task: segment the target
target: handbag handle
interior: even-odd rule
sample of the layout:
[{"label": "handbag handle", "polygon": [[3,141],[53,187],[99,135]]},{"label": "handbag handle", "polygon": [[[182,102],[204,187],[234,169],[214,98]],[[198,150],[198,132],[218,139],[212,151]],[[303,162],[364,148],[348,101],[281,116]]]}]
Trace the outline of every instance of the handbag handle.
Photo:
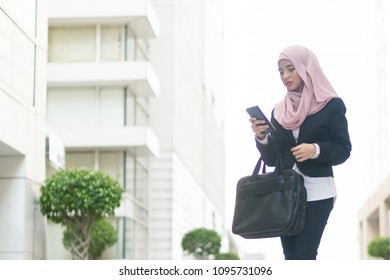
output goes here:
[{"label": "handbag handle", "polygon": [[[266,165],[263,160],[261,155],[253,171],[252,176],[254,176],[258,175],[261,167],[261,164],[263,164],[262,169],[262,173],[266,173]],[[280,153],[277,153],[276,158],[276,163],[274,171],[277,175],[281,172],[280,171],[284,169]]]},{"label": "handbag handle", "polygon": [[258,175],[261,167],[261,165],[263,162],[262,173],[264,173],[266,172],[266,166],[262,158],[262,156],[260,156],[259,160],[257,162],[252,174],[252,176],[254,176]]},{"label": "handbag handle", "polygon": [[[274,172],[275,173],[278,175],[280,174],[280,171],[284,170],[284,168],[282,158],[279,147],[278,145],[275,145],[276,153],[276,162]],[[261,167],[261,162],[262,164],[263,162],[262,173],[266,173],[266,165],[263,160],[261,155],[253,171],[252,176],[254,176],[258,175]],[[271,140],[275,141],[275,131],[273,127],[272,128],[272,133],[268,134]]]}]

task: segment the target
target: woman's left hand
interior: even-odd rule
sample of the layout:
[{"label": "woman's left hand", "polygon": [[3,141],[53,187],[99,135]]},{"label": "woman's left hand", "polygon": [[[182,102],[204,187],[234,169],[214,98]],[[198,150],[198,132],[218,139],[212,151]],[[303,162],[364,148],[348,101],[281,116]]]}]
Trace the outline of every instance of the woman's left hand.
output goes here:
[{"label": "woman's left hand", "polygon": [[311,144],[303,143],[292,148],[291,151],[294,156],[295,157],[297,162],[302,162],[307,160],[311,158],[315,155],[316,151],[315,145],[313,144]]}]

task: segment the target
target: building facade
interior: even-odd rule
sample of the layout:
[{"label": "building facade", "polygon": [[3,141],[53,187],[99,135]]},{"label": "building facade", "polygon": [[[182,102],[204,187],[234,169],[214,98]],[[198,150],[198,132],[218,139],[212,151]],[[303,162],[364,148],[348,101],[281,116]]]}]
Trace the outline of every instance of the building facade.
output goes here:
[{"label": "building facade", "polygon": [[[221,5],[222,1],[133,0],[49,0],[48,5],[47,128],[64,147],[65,167],[80,166],[102,170],[118,180],[125,189],[124,199],[114,218],[109,219],[119,232],[118,243],[104,253],[103,259],[182,259],[181,239],[187,231],[197,227],[213,228],[226,237],[224,221],[224,181],[225,175],[223,127],[221,72],[206,71],[219,62],[206,60],[205,11],[215,11],[215,5]],[[71,254],[62,247],[62,227],[48,222],[47,233],[47,259],[69,259]],[[47,163],[47,176],[55,172],[57,166]]]},{"label": "building facade", "polygon": [[[218,110],[223,103],[223,91],[220,85],[223,79],[219,75],[224,71],[221,63],[222,47],[221,30],[207,20],[220,18],[223,11],[221,7],[223,1],[182,1],[160,0],[153,1],[160,19],[161,36],[151,43],[150,58],[160,78],[161,83],[161,96],[152,100],[150,106],[150,123],[160,140],[160,157],[151,159],[150,227],[150,259],[179,259],[184,257],[181,248],[181,239],[186,232],[197,227],[206,227],[215,230],[224,236],[225,166],[223,131],[223,110]],[[209,58],[212,49],[207,46],[219,46],[218,53],[213,56],[214,60]],[[211,72],[214,66],[218,68]],[[218,42],[211,41],[210,37]]]},{"label": "building facade", "polygon": [[[159,95],[159,80],[148,58],[148,39],[157,37],[159,30],[159,23],[151,1],[64,1],[50,0],[48,7],[49,24],[48,45],[48,78],[47,123],[51,130],[64,142],[66,167],[77,166],[102,170],[119,181],[125,190],[124,200],[113,223],[119,232],[119,243],[108,253],[107,258],[147,258],[148,210],[148,189],[149,157],[159,156],[159,140],[148,124],[149,112],[149,100]],[[69,259],[69,253],[62,248],[62,227],[48,223],[48,259]],[[48,176],[56,170],[48,166]]]},{"label": "building facade", "polygon": [[0,259],[45,259],[45,223],[37,204],[37,199],[39,195],[39,188],[45,178],[45,149],[46,83],[47,27],[46,0],[31,1],[27,0],[0,0],[0,7],[0,151]]},{"label": "building facade", "polygon": [[[373,96],[376,106],[371,108],[376,130],[374,140],[371,144],[374,149],[365,149],[364,161],[374,163],[368,171],[366,188],[372,189],[367,199],[363,204],[358,214],[359,224],[359,232],[360,254],[360,259],[372,259],[368,253],[368,246],[371,241],[378,237],[390,237],[390,153],[390,101],[389,97],[390,89],[390,80],[389,76],[390,70],[390,5],[388,1],[382,0],[377,0],[372,3],[375,13],[375,63],[376,83]],[[380,179],[380,183],[370,184],[373,180],[375,182]],[[374,154],[371,159],[369,153]]]},{"label": "building facade", "polygon": [[374,194],[367,200],[362,208],[359,213],[359,217],[360,247],[360,259],[368,259],[373,258],[368,255],[368,247],[370,242],[374,239],[378,237],[390,237],[390,175],[378,188]]}]

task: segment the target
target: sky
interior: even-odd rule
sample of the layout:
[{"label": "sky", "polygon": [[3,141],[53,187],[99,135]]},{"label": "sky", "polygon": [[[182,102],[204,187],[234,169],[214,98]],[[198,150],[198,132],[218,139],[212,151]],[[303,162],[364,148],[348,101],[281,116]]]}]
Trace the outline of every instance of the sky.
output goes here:
[{"label": "sky", "polygon": [[[335,206],[328,221],[319,250],[318,259],[359,259],[358,212],[368,197],[384,179],[389,171],[388,152],[388,129],[383,131],[383,120],[376,111],[388,109],[389,104],[380,93],[383,88],[377,79],[380,68],[376,63],[378,54],[377,49],[381,43],[377,39],[376,16],[376,1],[368,0],[278,0],[270,1],[248,0],[225,0],[225,69],[226,117],[225,121],[227,161],[227,225],[231,224],[236,184],[239,178],[251,174],[259,156],[245,108],[257,105],[269,116],[275,104],[283,98],[286,91],[279,78],[277,67],[277,58],[281,50],[288,45],[299,44],[310,48],[316,55],[324,72],[339,95],[346,104],[352,148],[352,155],[344,164],[334,167],[335,178],[338,194]],[[278,238],[255,240],[245,240],[237,236],[236,240],[247,253],[262,253],[267,259],[274,260],[283,259],[282,249]],[[379,135],[373,147],[368,150],[364,140],[373,135]]]}]

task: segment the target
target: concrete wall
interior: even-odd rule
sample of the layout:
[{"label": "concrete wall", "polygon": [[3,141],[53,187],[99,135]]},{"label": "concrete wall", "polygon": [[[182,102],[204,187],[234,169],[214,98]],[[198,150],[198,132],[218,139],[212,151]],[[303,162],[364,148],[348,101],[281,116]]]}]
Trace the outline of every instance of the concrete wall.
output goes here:
[{"label": "concrete wall", "polygon": [[37,198],[39,194],[39,187],[45,177],[45,123],[46,101],[46,65],[47,27],[46,0],[30,1],[8,1],[2,0],[0,6],[0,148],[0,259],[38,259],[45,258],[45,224],[37,204]]}]

